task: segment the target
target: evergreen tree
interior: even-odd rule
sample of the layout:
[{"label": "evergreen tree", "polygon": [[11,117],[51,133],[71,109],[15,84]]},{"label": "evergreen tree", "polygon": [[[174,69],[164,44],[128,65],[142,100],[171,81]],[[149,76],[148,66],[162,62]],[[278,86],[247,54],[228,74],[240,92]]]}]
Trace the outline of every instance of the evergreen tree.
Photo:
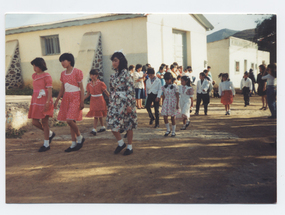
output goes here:
[{"label": "evergreen tree", "polygon": [[270,52],[270,63],[276,63],[276,35],[277,31],[276,24],[276,15],[272,15],[272,16],[268,18],[261,21],[257,21],[257,26],[255,30],[255,35],[254,40],[258,45],[259,50],[267,51]]}]

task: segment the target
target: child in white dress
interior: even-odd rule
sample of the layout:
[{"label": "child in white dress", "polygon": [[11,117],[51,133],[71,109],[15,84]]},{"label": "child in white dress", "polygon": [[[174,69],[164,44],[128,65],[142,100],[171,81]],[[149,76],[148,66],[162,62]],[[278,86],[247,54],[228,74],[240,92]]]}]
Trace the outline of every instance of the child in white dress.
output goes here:
[{"label": "child in white dress", "polygon": [[192,87],[191,86],[191,82],[189,76],[182,76],[181,81],[181,86],[179,86],[179,92],[180,96],[179,103],[181,111],[183,122],[183,128],[182,126],[181,130],[186,130],[190,123],[190,108],[193,107],[193,103],[194,91]]},{"label": "child in white dress", "polygon": [[174,81],[172,74],[168,72],[166,72],[164,76],[164,78],[166,83],[162,88],[163,96],[164,98],[161,113],[162,116],[164,116],[164,120],[167,130],[164,136],[168,136],[170,133],[170,129],[168,120],[168,116],[171,116],[172,126],[172,133],[171,137],[175,137],[176,136],[175,131],[176,128],[175,117],[178,113],[179,105],[179,88],[174,84],[173,83],[173,79]]}]

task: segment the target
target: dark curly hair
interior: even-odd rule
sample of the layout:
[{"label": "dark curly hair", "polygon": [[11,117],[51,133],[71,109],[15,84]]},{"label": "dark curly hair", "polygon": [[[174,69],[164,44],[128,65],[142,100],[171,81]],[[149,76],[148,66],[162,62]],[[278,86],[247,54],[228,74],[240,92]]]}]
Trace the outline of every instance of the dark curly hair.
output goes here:
[{"label": "dark curly hair", "polygon": [[126,69],[127,71],[128,69],[128,64],[127,60],[122,52],[115,52],[111,57],[111,59],[110,57],[111,61],[113,61],[115,57],[119,60],[119,65],[118,69],[119,75],[121,74],[122,70]]}]

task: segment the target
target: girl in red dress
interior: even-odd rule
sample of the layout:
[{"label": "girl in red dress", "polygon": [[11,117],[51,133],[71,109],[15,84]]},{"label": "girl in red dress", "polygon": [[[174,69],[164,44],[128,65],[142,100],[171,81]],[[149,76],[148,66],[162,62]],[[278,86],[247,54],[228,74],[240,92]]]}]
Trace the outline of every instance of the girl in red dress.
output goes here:
[{"label": "girl in red dress", "polygon": [[79,150],[82,146],[85,139],[81,134],[76,124],[76,121],[82,121],[82,110],[84,107],[84,91],[82,82],[83,78],[83,74],[81,70],[74,68],[74,63],[75,63],[73,55],[69,53],[65,53],[60,56],[59,60],[63,66],[66,70],[61,73],[60,81],[62,82],[61,88],[57,98],[53,107],[57,108],[58,103],[59,99],[63,96],[57,120],[62,121],[66,121],[70,127],[70,130],[72,139],[72,143],[70,147],[65,150],[65,152],[70,152]]},{"label": "girl in red dress", "polygon": [[[35,58],[31,63],[35,72],[32,76],[33,80],[33,93],[29,110],[28,117],[33,119],[32,124],[44,132],[44,146],[40,147],[39,152],[44,152],[50,149],[49,145],[56,134],[49,129],[48,120],[50,119],[48,118],[53,116],[53,112],[52,87],[52,79],[49,73],[43,72],[48,69],[46,68],[46,64],[43,58]],[[41,118],[41,123],[40,121]]]},{"label": "girl in red dress", "polygon": [[107,117],[107,108],[106,103],[103,96],[103,91],[109,98],[109,92],[108,94],[107,88],[104,82],[103,82],[98,79],[99,73],[97,69],[90,71],[90,75],[91,81],[88,83],[86,88],[87,92],[86,97],[85,95],[84,100],[88,98],[91,94],[90,103],[90,110],[87,114],[86,117],[94,117],[94,126],[91,132],[95,137],[97,131],[96,130],[98,122],[98,117],[101,125],[101,129],[97,132],[101,132],[106,131],[106,129],[103,123],[103,117]]}]

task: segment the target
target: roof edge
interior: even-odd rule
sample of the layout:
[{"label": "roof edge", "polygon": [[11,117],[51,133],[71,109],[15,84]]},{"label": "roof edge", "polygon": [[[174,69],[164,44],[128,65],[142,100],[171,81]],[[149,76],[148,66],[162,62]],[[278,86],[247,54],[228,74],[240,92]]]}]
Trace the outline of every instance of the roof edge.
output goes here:
[{"label": "roof edge", "polygon": [[214,29],[214,26],[208,21],[204,15],[200,14],[190,14],[193,15],[196,20],[205,27],[206,30],[209,31]]},{"label": "roof edge", "polygon": [[145,14],[110,14],[105,16],[93,18],[80,19],[80,18],[69,20],[62,21],[51,23],[42,24],[25,26],[24,27],[20,27],[8,29],[5,32],[6,35],[10,35],[15,34],[30,32],[44,30],[59,28],[75,26],[78,26],[90,24],[102,22],[112,21],[125,19],[129,19],[134,18],[148,16]]}]

